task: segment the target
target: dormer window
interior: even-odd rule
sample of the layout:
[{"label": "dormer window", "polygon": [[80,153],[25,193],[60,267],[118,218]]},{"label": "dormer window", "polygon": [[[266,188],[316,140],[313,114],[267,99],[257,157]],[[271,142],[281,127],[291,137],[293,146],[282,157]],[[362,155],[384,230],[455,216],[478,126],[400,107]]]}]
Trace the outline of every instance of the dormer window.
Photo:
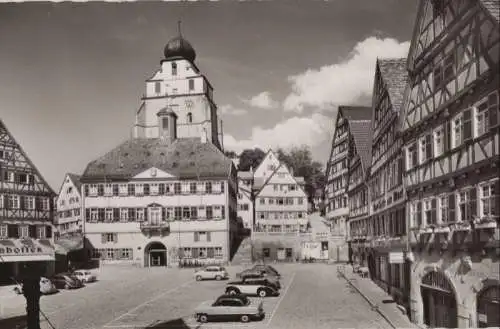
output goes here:
[{"label": "dormer window", "polygon": [[190,112],[188,113],[187,114],[187,121],[188,123],[192,123],[192,113]]}]

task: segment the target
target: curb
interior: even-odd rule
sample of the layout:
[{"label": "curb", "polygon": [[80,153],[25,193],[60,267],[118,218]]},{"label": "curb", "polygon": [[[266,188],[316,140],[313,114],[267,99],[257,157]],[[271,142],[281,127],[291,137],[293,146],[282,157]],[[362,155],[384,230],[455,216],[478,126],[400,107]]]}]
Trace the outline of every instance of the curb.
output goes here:
[{"label": "curb", "polygon": [[351,282],[342,271],[338,271],[339,274],[347,281],[349,285],[355,289],[365,300],[369,303],[373,310],[380,314],[390,325],[393,329],[396,329],[400,327],[395,326],[392,322],[379,308],[377,304],[373,302],[364,294],[361,291],[356,285]]}]

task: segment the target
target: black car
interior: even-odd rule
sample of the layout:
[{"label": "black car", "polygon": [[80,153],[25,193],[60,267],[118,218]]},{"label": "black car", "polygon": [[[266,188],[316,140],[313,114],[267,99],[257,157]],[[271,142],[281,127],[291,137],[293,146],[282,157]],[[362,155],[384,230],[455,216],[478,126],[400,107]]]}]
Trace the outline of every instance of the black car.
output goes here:
[{"label": "black car", "polygon": [[279,287],[275,281],[268,280],[267,278],[245,278],[240,280],[230,282],[227,284],[225,293],[229,295],[256,295],[260,297],[273,296],[279,296]]},{"label": "black car", "polygon": [[80,280],[71,274],[69,273],[62,273],[54,275],[51,279],[51,280],[58,289],[74,289],[83,287],[85,285]]},{"label": "black car", "polygon": [[248,277],[254,277],[259,275],[262,276],[273,276],[277,278],[278,280],[281,276],[280,273],[273,267],[269,265],[259,264],[249,269],[247,269],[237,274],[237,277],[243,278]]}]

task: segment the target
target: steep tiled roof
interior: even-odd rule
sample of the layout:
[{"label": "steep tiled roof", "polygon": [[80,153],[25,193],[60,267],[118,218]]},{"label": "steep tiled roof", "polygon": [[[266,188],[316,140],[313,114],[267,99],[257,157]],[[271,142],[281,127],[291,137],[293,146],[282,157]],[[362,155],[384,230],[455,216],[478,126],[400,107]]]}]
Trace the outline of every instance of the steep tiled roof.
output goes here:
[{"label": "steep tiled roof", "polygon": [[81,178],[82,182],[94,180],[111,179],[129,179],[142,172],[152,167],[162,170],[182,179],[203,179],[228,177],[230,171],[233,166],[233,162],[211,143],[204,143],[198,138],[180,138],[170,143],[161,139],[132,139],[125,142],[98,159],[88,164]]},{"label": "steep tiled roof", "polygon": [[372,113],[371,108],[372,107],[362,106],[339,106],[339,111],[342,111],[344,118],[345,118],[350,121],[353,120],[371,120]]},{"label": "steep tiled roof", "polygon": [[371,161],[371,120],[359,120],[357,121],[350,121],[349,123],[350,133],[352,134],[357,152],[361,159],[363,170],[366,174],[366,171],[370,165]]},{"label": "steep tiled roof", "polygon": [[377,62],[381,75],[382,79],[386,85],[393,108],[394,111],[399,112],[403,104],[404,91],[407,83],[408,75],[405,58],[400,58],[396,59],[378,59]]},{"label": "steep tiled roof", "polygon": [[480,2],[485,9],[495,18],[497,22],[500,22],[500,0],[480,0]]},{"label": "steep tiled roof", "polygon": [[73,183],[78,191],[79,193],[81,190],[81,185],[80,178],[81,176],[76,174],[70,173],[67,174],[70,179]]}]

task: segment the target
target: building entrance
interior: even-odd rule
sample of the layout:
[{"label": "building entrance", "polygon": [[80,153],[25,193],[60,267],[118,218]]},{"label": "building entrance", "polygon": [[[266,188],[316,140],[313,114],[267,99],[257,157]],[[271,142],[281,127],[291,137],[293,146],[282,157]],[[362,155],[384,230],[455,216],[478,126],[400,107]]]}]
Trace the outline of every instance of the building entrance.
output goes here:
[{"label": "building entrance", "polygon": [[144,267],[163,266],[167,266],[167,250],[164,244],[157,242],[152,242],[145,248]]},{"label": "building entrance", "polygon": [[422,278],[421,290],[424,312],[424,322],[428,327],[455,328],[457,327],[457,305],[455,296],[450,283],[446,277],[440,272],[432,271]]}]

